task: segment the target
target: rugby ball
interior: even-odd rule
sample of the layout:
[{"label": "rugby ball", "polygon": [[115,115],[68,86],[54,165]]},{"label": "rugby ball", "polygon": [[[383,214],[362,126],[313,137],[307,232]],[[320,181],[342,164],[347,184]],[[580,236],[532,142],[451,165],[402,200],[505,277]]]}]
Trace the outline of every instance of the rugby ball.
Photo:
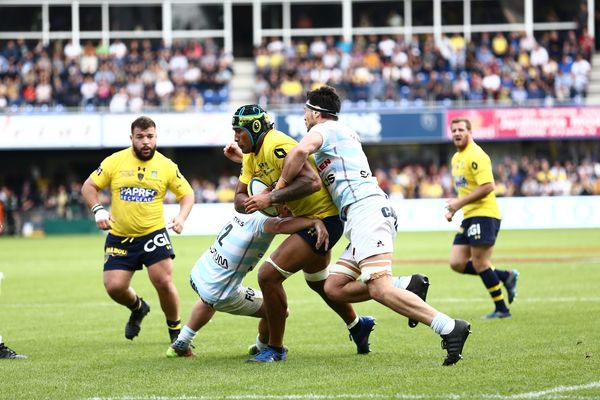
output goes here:
[{"label": "rugby ball", "polygon": [[[256,178],[252,178],[249,183],[247,187],[249,196],[257,195],[261,193],[269,187],[269,186],[260,180]],[[279,214],[275,206],[271,206],[259,211],[263,214],[269,217],[275,217]]]}]

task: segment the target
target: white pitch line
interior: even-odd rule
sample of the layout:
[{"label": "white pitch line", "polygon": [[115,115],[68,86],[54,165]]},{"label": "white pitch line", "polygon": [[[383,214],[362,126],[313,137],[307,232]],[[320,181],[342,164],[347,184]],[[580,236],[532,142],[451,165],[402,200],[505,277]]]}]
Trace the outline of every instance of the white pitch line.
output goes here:
[{"label": "white pitch line", "polygon": [[582,400],[598,399],[598,395],[584,396],[561,395],[561,393],[600,388],[600,381],[584,384],[567,386],[561,385],[547,390],[521,393],[509,395],[493,394],[482,394],[478,395],[470,394],[449,394],[435,395],[413,394],[396,394],[392,395],[372,394],[348,394],[324,395],[311,393],[307,394],[274,395],[254,394],[219,396],[181,396],[175,397],[151,396],[96,397],[87,398],[86,400],[254,400],[258,399],[279,400],[299,400],[303,399],[314,400],[359,399],[389,399],[412,400],[428,399],[453,400],[471,399],[475,397],[490,399],[506,400],[521,399],[535,399],[539,398],[559,400],[559,399]]},{"label": "white pitch line", "polygon": [[[8,309],[23,308],[54,308],[58,307],[83,308],[114,307],[114,303],[108,302],[80,302],[78,303],[18,303],[0,304],[0,309],[4,308]],[[522,296],[514,300],[519,303],[557,303],[600,302],[600,296],[578,297],[568,296],[570,297],[528,297]],[[478,298],[472,298],[447,297],[431,299],[438,303],[463,303],[467,302],[472,303],[488,303],[489,299],[484,297]],[[312,304],[313,300],[306,300],[298,299],[293,301],[293,305]],[[189,302],[190,306],[193,303]]]},{"label": "white pitch line", "polygon": [[561,385],[554,388],[542,391],[530,392],[512,395],[504,398],[509,399],[532,399],[539,398],[544,396],[562,393],[589,389],[600,388],[600,381],[596,382],[593,382],[586,384],[566,386]]}]

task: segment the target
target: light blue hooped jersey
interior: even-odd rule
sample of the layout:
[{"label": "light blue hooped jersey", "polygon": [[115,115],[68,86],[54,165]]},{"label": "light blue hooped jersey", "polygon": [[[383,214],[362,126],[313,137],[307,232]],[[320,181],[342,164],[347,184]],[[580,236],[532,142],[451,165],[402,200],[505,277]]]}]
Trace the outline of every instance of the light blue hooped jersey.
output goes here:
[{"label": "light blue hooped jersey", "polygon": [[376,179],[372,174],[365,154],[362,148],[359,135],[351,128],[337,121],[330,120],[313,126],[309,132],[316,132],[322,136],[323,142],[321,146],[314,154],[315,162],[323,183],[327,187],[332,198],[340,212],[340,217],[345,221],[345,207],[367,197],[378,195],[385,196]]},{"label": "light blue hooped jersey", "polygon": [[242,214],[236,213],[230,221],[224,226],[211,246],[202,254],[193,267],[190,276],[201,298],[208,303],[214,303],[222,299],[227,298],[231,291],[238,287],[242,282],[243,278],[253,269],[268,249],[275,235],[264,232],[264,225],[268,218],[259,212],[255,212],[251,214]]}]

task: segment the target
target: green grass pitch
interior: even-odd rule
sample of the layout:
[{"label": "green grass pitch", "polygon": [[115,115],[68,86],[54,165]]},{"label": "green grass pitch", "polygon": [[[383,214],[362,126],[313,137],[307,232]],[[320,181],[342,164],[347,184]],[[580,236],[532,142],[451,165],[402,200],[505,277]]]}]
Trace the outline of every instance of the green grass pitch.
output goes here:
[{"label": "green grass pitch", "polygon": [[[464,360],[452,367],[441,367],[445,353],[440,346],[440,338],[424,325],[409,330],[406,319],[371,301],[355,305],[359,314],[376,316],[378,323],[371,337],[372,354],[357,355],[344,325],[304,283],[300,273],[286,281],[290,312],[286,332],[286,344],[290,349],[287,362],[268,365],[245,364],[247,346],[255,340],[257,319],[219,314],[199,334],[195,342],[197,357],[189,359],[167,359],[164,355],[169,343],[164,318],[145,271],[137,272],[132,285],[153,307],[135,341],[125,340],[123,331],[129,312],[110,300],[102,285],[103,236],[69,236],[26,239],[0,238],[0,269],[5,275],[0,298],[0,332],[8,346],[30,357],[26,360],[0,360],[0,399],[430,399],[600,399],[600,230],[558,230],[550,231],[501,231],[494,255],[496,267],[520,269],[518,297],[511,307],[512,319],[492,321],[479,319],[492,309],[492,303],[479,278],[454,274],[446,264],[453,236],[451,232],[398,234],[394,274],[426,273],[431,280],[428,302],[447,314],[469,320],[473,331],[463,352]],[[185,322],[196,296],[188,284],[189,272],[195,260],[212,241],[213,237],[172,237],[177,255],[174,278],[180,292],[182,317]],[[254,271],[247,279],[247,284],[257,288]],[[334,256],[341,254],[342,242],[334,249]]]}]

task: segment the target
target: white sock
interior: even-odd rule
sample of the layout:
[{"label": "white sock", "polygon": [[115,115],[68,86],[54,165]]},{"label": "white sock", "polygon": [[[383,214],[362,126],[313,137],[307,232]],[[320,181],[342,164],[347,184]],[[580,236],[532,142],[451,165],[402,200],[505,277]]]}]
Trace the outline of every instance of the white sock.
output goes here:
[{"label": "white sock", "polygon": [[454,329],[455,325],[455,320],[444,314],[439,311],[432,321],[431,325],[431,329],[438,334],[442,335],[446,335],[450,333]]},{"label": "white sock", "polygon": [[348,327],[346,328],[351,329],[359,323],[359,317],[357,316],[355,320],[351,323],[346,326]]},{"label": "white sock", "polygon": [[186,345],[188,345],[193,341],[196,336],[197,332],[193,330],[186,325],[181,329],[181,330],[176,341]]},{"label": "white sock", "polygon": [[259,340],[259,335],[257,335],[256,340],[256,345],[259,351],[261,351],[268,347],[268,344],[266,343],[261,342],[260,338]]},{"label": "white sock", "polygon": [[413,276],[399,276],[393,279],[393,285],[398,288],[405,289],[406,289],[409,284],[412,277]]}]

